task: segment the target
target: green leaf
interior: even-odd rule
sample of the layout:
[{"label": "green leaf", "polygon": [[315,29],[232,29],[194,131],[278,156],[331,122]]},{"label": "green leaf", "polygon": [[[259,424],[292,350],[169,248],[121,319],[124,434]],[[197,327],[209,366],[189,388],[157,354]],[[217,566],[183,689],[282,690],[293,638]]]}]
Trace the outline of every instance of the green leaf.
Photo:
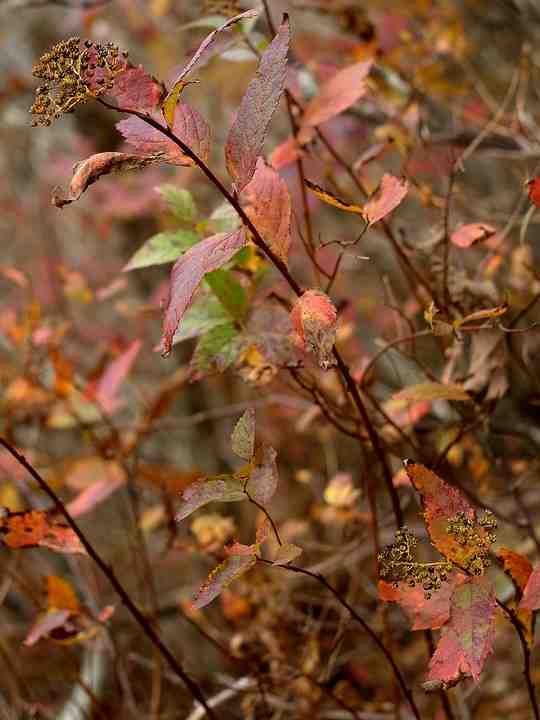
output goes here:
[{"label": "green leaf", "polygon": [[238,332],[233,323],[227,323],[215,327],[204,335],[199,341],[196,348],[191,363],[199,371],[206,372],[215,368],[221,372],[228,368],[237,358],[240,348],[239,337]]},{"label": "green leaf", "polygon": [[194,222],[198,215],[197,207],[191,193],[187,190],[173,185],[167,184],[159,187],[158,191],[162,196],[166,202],[171,212],[180,220],[184,222]]},{"label": "green leaf", "polygon": [[180,327],[175,334],[173,338],[173,344],[203,335],[218,326],[225,324],[231,320],[230,315],[216,297],[212,294],[206,292],[198,295],[191,307],[187,310]]},{"label": "green leaf", "polygon": [[245,290],[235,278],[231,272],[223,269],[219,269],[209,273],[205,277],[206,282],[226,310],[230,313],[231,317],[237,320],[242,320],[245,315],[247,304],[247,299]]},{"label": "green leaf", "polygon": [[224,202],[214,209],[210,216],[209,220],[214,228],[214,232],[230,232],[236,229],[240,226],[240,218],[232,206],[228,202]]},{"label": "green leaf", "polygon": [[190,230],[179,230],[174,232],[166,232],[160,233],[152,237],[143,244],[123,269],[124,272],[140,268],[172,262],[173,262],[181,255],[199,240],[198,234]]}]

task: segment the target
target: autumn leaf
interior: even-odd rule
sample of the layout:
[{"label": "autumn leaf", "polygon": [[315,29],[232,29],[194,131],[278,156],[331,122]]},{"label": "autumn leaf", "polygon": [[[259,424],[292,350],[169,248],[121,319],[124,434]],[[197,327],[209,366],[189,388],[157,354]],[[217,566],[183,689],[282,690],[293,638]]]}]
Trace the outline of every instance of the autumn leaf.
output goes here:
[{"label": "autumn leaf", "polygon": [[226,502],[236,502],[248,499],[244,490],[245,480],[237,476],[228,475],[224,475],[213,478],[205,478],[195,481],[182,492],[180,506],[176,514],[176,520],[180,521],[184,519],[197,509],[213,501]]},{"label": "autumn leaf", "polygon": [[122,72],[116,75],[113,80],[113,87],[108,90],[106,94],[113,97],[120,109],[133,110],[144,113],[151,113],[159,105],[165,89],[159,81],[152,77],[140,66],[136,67],[130,66]]},{"label": "autumn leaf", "polygon": [[200,609],[204,607],[214,600],[233,581],[242,575],[256,563],[256,557],[251,553],[245,554],[235,554],[227,558],[211,572],[208,578],[197,592],[193,600],[193,606]]},{"label": "autumn leaf", "polygon": [[71,528],[58,522],[50,520],[47,513],[42,511],[11,512],[5,508],[0,508],[0,542],[11,548],[28,548],[40,546],[59,552],[69,554],[73,553],[86,554],[86,551],[78,537]]},{"label": "autumn leaf", "polygon": [[[187,166],[193,165],[194,161],[185,154],[178,145],[159,130],[153,127],[139,117],[132,116],[117,123],[116,127],[128,143],[138,150],[141,154],[155,157],[162,162],[166,162],[174,165]],[[175,108],[173,121],[171,129],[175,136],[186,145],[198,156],[206,162],[210,153],[211,132],[209,127],[198,111],[185,103],[179,103]],[[151,117],[160,122],[159,115],[155,114]]]},{"label": "autumn leaf", "polygon": [[302,554],[303,550],[295,544],[289,543],[285,543],[279,547],[275,557],[273,561],[273,565],[286,565],[296,559]]},{"label": "autumn leaf", "polygon": [[229,132],[225,147],[225,154],[227,169],[236,186],[237,191],[243,190],[253,177],[258,158],[261,153],[270,122],[278,105],[285,86],[287,57],[290,36],[288,17],[284,21],[279,28],[278,33],[262,55],[256,75],[249,84]]},{"label": "autumn leaf", "polygon": [[519,553],[504,547],[498,550],[497,555],[503,566],[504,571],[511,579],[517,590],[519,597],[521,598],[533,570],[532,565],[528,559]]},{"label": "autumn leaf", "polygon": [[364,206],[363,211],[366,219],[370,226],[384,218],[398,206],[408,193],[409,185],[408,181],[400,179],[388,174],[384,174],[379,189],[368,201]]},{"label": "autumn leaf", "polygon": [[267,445],[261,445],[256,451],[253,460],[252,467],[246,488],[252,498],[260,503],[267,503],[272,497],[277,489],[278,481],[278,474],[276,461],[277,453],[273,448]]},{"label": "autumn leaf", "polygon": [[104,477],[98,477],[91,485],[84,489],[72,500],[66,506],[70,515],[75,518],[88,513],[105,500],[117,490],[124,485],[126,478],[125,472],[119,464],[114,461],[109,461],[110,467],[105,466],[108,471]]},{"label": "autumn leaf", "polygon": [[497,231],[490,225],[483,223],[473,223],[461,226],[460,228],[452,233],[450,239],[452,243],[458,247],[466,249],[476,244],[493,236]]},{"label": "autumn leaf", "polygon": [[527,182],[526,185],[528,188],[528,196],[530,200],[535,206],[540,207],[540,176],[537,176]]},{"label": "autumn leaf", "polygon": [[429,666],[428,682],[439,681],[446,687],[456,684],[464,676],[471,676],[477,683],[486,660],[493,649],[494,627],[497,606],[493,587],[487,579],[483,578],[468,578],[454,590],[450,602],[450,620],[443,629],[442,634]]},{"label": "autumn leaf", "polygon": [[530,574],[523,592],[523,597],[519,605],[519,609],[532,610],[536,610],[540,609],[540,566],[538,566]]},{"label": "autumn leaf", "polygon": [[337,324],[337,315],[336,310],[329,297],[323,292],[316,290],[308,290],[296,301],[290,315],[292,324],[299,340],[299,345],[306,351],[316,355],[319,366],[325,370],[336,363],[332,353],[335,341]]},{"label": "autumn leaf", "polygon": [[156,162],[156,157],[116,152],[105,152],[93,155],[76,165],[73,176],[66,194],[62,192],[61,188],[54,188],[52,198],[52,204],[59,208],[78,200],[88,187],[101,177],[113,173],[120,173],[132,170],[139,170],[151,164]]},{"label": "autumn leaf", "polygon": [[302,145],[311,140],[316,126],[332,118],[346,110],[363,96],[367,89],[365,81],[372,67],[372,60],[356,63],[340,70],[322,86],[317,96],[310,101],[305,108],[298,137],[299,141]]},{"label": "autumn leaf", "polygon": [[273,168],[267,166],[263,159],[259,157],[253,177],[242,193],[242,200],[248,215],[266,243],[283,262],[287,263],[290,245],[291,199],[286,184]]},{"label": "autumn leaf", "polygon": [[206,273],[210,272],[219,268],[232,258],[237,251],[245,244],[245,231],[241,229],[230,233],[221,233],[202,240],[180,257],[173,267],[171,275],[171,284],[169,296],[165,309],[161,347],[162,354],[165,358],[171,351],[173,338],[192,299],[194,293]]},{"label": "autumn leaf", "polygon": [[396,401],[402,401],[406,400],[410,402],[443,400],[454,401],[471,401],[472,399],[463,389],[460,385],[454,384],[443,384],[435,382],[426,382],[409,386],[398,392],[393,395],[392,399]]},{"label": "autumn leaf", "polygon": [[304,182],[308,188],[318,199],[327,204],[347,212],[358,214],[364,217],[364,211],[362,207],[358,205],[348,203],[327,190],[306,179]]},{"label": "autumn leaf", "polygon": [[231,446],[236,455],[247,461],[251,460],[254,453],[255,443],[255,410],[249,407],[240,418],[236,424],[231,436]]},{"label": "autumn leaf", "polygon": [[431,598],[426,598],[426,593],[420,585],[411,588],[407,581],[400,581],[397,587],[383,580],[379,580],[378,587],[380,599],[386,602],[394,602],[399,604],[410,620],[412,630],[437,629],[444,625],[450,617],[450,600],[455,588],[465,580],[466,576],[460,573],[454,573],[448,581],[444,582],[439,590],[431,591]]},{"label": "autumn leaf", "polygon": [[100,407],[103,412],[108,415],[112,415],[120,406],[121,402],[118,396],[121,387],[127,378],[134,364],[142,346],[141,340],[134,340],[121,354],[106,367],[97,381],[96,386],[90,390],[88,394]]}]

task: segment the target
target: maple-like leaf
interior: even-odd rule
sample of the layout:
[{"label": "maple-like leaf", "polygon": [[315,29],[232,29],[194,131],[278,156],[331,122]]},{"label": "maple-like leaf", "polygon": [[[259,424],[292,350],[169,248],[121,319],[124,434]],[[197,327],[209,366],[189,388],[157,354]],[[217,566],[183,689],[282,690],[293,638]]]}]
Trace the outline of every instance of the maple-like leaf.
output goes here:
[{"label": "maple-like leaf", "polygon": [[255,444],[255,410],[252,408],[248,408],[237,422],[231,435],[231,446],[236,455],[247,461],[251,460],[254,452]]},{"label": "maple-like leaf", "polygon": [[5,508],[0,507],[0,541],[11,548],[26,548],[39,546],[44,547],[67,554],[74,553],[86,554],[86,551],[78,537],[71,528],[58,522],[51,520],[46,512],[40,511],[11,512]]},{"label": "maple-like leaf", "polygon": [[329,297],[324,293],[318,290],[308,290],[296,301],[290,315],[292,324],[298,337],[300,346],[305,350],[315,354],[321,368],[326,369],[335,364],[332,352],[335,341],[337,324],[337,315],[336,310]]},{"label": "maple-like leaf", "polygon": [[135,110],[144,113],[150,113],[157,108],[164,93],[164,87],[160,82],[151,76],[140,66],[136,67],[130,66],[113,78],[113,87],[108,90],[106,94],[113,97],[120,108],[128,110]]},{"label": "maple-like leaf", "polygon": [[[459,566],[477,574],[483,573],[484,569],[483,561],[487,558],[493,539],[489,532],[489,528],[478,521],[475,511],[460,491],[448,484],[432,471],[420,464],[407,460],[404,464],[408,476],[416,490],[420,493],[424,510],[424,515],[430,538],[433,544],[446,558]],[[452,532],[452,523],[457,520],[462,528],[461,532]]]},{"label": "maple-like leaf", "polygon": [[105,414],[111,415],[120,407],[121,403],[118,394],[122,385],[128,376],[134,364],[142,345],[141,340],[134,340],[121,354],[106,367],[97,382],[95,389],[90,392],[92,399],[95,400]]},{"label": "maple-like leaf", "polygon": [[450,620],[443,630],[435,652],[430,661],[428,681],[439,681],[446,687],[451,686],[459,681],[463,676],[470,676],[477,682],[486,660],[492,649],[494,634],[494,625],[497,607],[493,585],[485,578],[469,578],[454,590],[450,602]]},{"label": "maple-like leaf", "polygon": [[236,252],[244,246],[246,240],[243,228],[230,233],[221,233],[205,239],[194,246],[178,259],[172,270],[169,297],[167,301],[164,315],[161,348],[163,356],[167,356],[171,350],[173,338],[192,299],[194,293],[206,273],[218,269],[234,256]]},{"label": "maple-like leaf", "polygon": [[462,226],[451,234],[451,242],[458,247],[463,248],[468,248],[476,244],[493,236],[496,232],[495,228],[485,223],[471,223]]},{"label": "maple-like leaf", "polygon": [[311,140],[316,126],[336,116],[346,110],[364,95],[367,89],[365,81],[372,67],[372,60],[365,62],[359,62],[341,69],[329,80],[323,84],[317,96],[308,103],[304,111],[298,139],[302,145]]},{"label": "maple-like leaf", "polygon": [[55,188],[52,197],[52,204],[59,208],[78,200],[88,187],[101,177],[108,174],[125,172],[131,170],[139,170],[151,164],[156,162],[156,157],[117,152],[106,152],[93,155],[77,164],[74,169],[74,173],[67,192],[63,192],[61,188]]},{"label": "maple-like leaf", "polygon": [[385,174],[382,179],[378,191],[368,200],[363,209],[365,217],[370,226],[387,216],[391,212],[400,204],[407,194],[409,189],[409,185],[408,181],[398,178],[389,174]]},{"label": "maple-like leaf", "polygon": [[276,460],[277,453],[273,448],[267,445],[262,445],[256,450],[253,462],[253,466],[246,487],[251,497],[259,503],[266,503],[271,499],[277,489],[278,481],[278,474]]},{"label": "maple-like leaf", "polygon": [[[193,160],[186,155],[177,144],[160,131],[150,125],[138,117],[132,116],[117,123],[116,127],[128,143],[137,149],[141,154],[153,156],[164,162],[176,165],[185,166],[193,165]],[[210,149],[211,133],[209,126],[197,110],[185,103],[179,103],[175,109],[171,132],[205,162],[208,158]],[[154,113],[153,118],[159,122],[160,116]]]},{"label": "maple-like leaf", "polygon": [[410,620],[412,630],[435,629],[439,628],[447,622],[450,616],[450,599],[456,587],[464,581],[466,576],[460,573],[454,573],[447,581],[443,583],[440,589],[432,592],[430,598],[426,599],[426,593],[420,585],[411,588],[407,582],[401,580],[397,587],[383,580],[379,580],[378,587],[380,599],[386,602],[394,602],[399,604]]},{"label": "maple-like leaf", "polygon": [[258,157],[261,153],[270,122],[278,105],[285,86],[287,57],[290,37],[288,17],[284,19],[275,37],[262,55],[256,75],[249,84],[229,132],[225,147],[225,154],[227,169],[236,186],[240,192],[251,180],[255,171]]},{"label": "maple-like leaf", "polygon": [[263,238],[266,243],[280,259],[287,263],[290,245],[291,200],[287,186],[284,181],[273,168],[267,166],[263,159],[259,157],[252,179],[242,192],[242,200],[246,207],[246,212]]}]

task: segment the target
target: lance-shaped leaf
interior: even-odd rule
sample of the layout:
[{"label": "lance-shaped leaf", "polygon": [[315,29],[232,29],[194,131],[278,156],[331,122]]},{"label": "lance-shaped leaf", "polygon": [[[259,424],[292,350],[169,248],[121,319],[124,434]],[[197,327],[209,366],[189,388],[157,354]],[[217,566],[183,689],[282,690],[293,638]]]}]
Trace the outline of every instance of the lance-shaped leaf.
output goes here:
[{"label": "lance-shaped leaf", "polygon": [[46,547],[55,551],[65,553],[75,553],[86,554],[86,551],[78,537],[71,528],[55,521],[50,520],[47,513],[42,511],[11,512],[5,508],[0,507],[0,542],[11,548]]},{"label": "lance-shaped leaf", "polygon": [[329,297],[323,292],[316,290],[308,290],[295,302],[290,316],[292,324],[297,334],[300,346],[306,351],[316,355],[319,366],[325,370],[336,363],[332,353],[336,337],[337,319],[336,310]]},{"label": "lance-shaped leaf", "polygon": [[93,155],[77,164],[74,169],[74,173],[67,192],[63,193],[62,188],[55,188],[52,197],[52,204],[60,208],[79,199],[89,186],[105,175],[124,172],[131,170],[139,170],[157,161],[155,157],[134,154],[115,152],[105,152]]},{"label": "lance-shaped leaf", "polygon": [[249,461],[253,457],[255,446],[255,412],[254,408],[248,408],[240,418],[236,424],[231,436],[231,444],[233,452],[243,459]]},{"label": "lance-shaped leaf", "polygon": [[410,620],[412,630],[435,629],[439,628],[447,622],[450,616],[450,600],[455,588],[465,580],[466,576],[460,573],[454,573],[447,582],[443,583],[440,589],[432,592],[431,597],[427,599],[426,594],[421,586],[410,587],[408,582],[400,581],[397,587],[383,580],[379,581],[378,587],[380,599],[386,602],[394,602],[399,604]]},{"label": "lance-shaped leaf", "polygon": [[523,597],[519,605],[520,609],[532,610],[536,610],[540,609],[540,566],[537,566],[531,573],[529,577],[523,593]]},{"label": "lance-shaped leaf", "polygon": [[113,96],[119,108],[133,110],[145,113],[151,113],[159,105],[165,90],[163,84],[148,74],[141,66],[137,67],[130,66],[113,78],[113,87],[107,91],[107,95]]},{"label": "lance-shaped leaf", "polygon": [[140,350],[142,345],[141,340],[134,340],[121,354],[106,367],[98,381],[95,388],[91,393],[92,398],[99,404],[103,412],[107,414],[112,414],[120,405],[118,394],[122,385],[128,376]]},{"label": "lance-shaped leaf", "polygon": [[391,397],[398,402],[400,400],[413,402],[424,401],[444,400],[459,401],[471,401],[472,399],[459,384],[443,384],[435,382],[426,382],[408,386]]},{"label": "lance-shaped leaf", "polygon": [[197,219],[198,211],[194,199],[190,191],[170,184],[164,184],[156,189],[161,195],[167,204],[168,208],[175,216],[179,220],[183,222],[193,222]]},{"label": "lance-shaped leaf", "polygon": [[[252,548],[255,546],[241,546],[237,544],[228,552],[236,550],[237,554],[232,554],[213,570],[205,582],[198,591],[195,596],[193,602],[193,606],[200,609],[204,607],[214,600],[231,582],[239,577],[252,567],[256,562],[256,558]],[[244,547],[248,552],[242,551]]]},{"label": "lance-shaped leaf", "polygon": [[[186,155],[178,145],[159,130],[153,127],[139,117],[132,116],[117,123],[116,127],[128,143],[134,147],[142,154],[157,156],[161,161],[176,165],[185,166],[193,165],[194,161]],[[210,149],[211,133],[209,126],[197,110],[185,103],[180,103],[175,108],[171,132],[205,162],[208,158]],[[153,118],[162,124],[158,115],[154,114]]]},{"label": "lance-shaped leaf", "polygon": [[197,509],[213,501],[226,502],[237,502],[247,499],[244,489],[245,482],[245,478],[238,473],[234,476],[229,476],[225,475],[212,478],[203,478],[194,482],[185,489],[182,493],[180,506],[176,515],[176,520],[180,521],[187,517]]},{"label": "lance-shaped leaf", "polygon": [[298,137],[300,143],[304,144],[312,138],[316,126],[336,116],[350,107],[365,94],[367,87],[365,82],[372,66],[372,60],[365,62],[359,62],[341,69],[329,80],[322,85],[318,95],[309,102],[305,109]]},{"label": "lance-shaped leaf", "polygon": [[347,212],[357,214],[363,216],[364,212],[363,208],[359,205],[351,204],[339,198],[329,191],[324,189],[318,185],[306,179],[304,182],[308,188],[318,199],[327,204]]},{"label": "lance-shaped leaf", "polygon": [[67,509],[71,516],[76,518],[89,512],[105,500],[118,489],[123,486],[126,480],[126,474],[124,470],[118,462],[112,460],[110,461],[103,461],[102,470],[102,476],[97,478],[92,484],[85,488],[72,500],[66,505]]},{"label": "lance-shaped leaf", "polygon": [[277,454],[273,447],[266,445],[262,445],[256,450],[252,468],[246,488],[252,498],[258,502],[263,504],[269,501],[275,493],[278,483],[278,474],[276,460]]},{"label": "lance-shaped leaf", "polygon": [[450,601],[451,607],[449,622],[444,628],[429,667],[428,681],[439,681],[445,686],[451,686],[456,683],[464,676],[470,676],[477,682],[486,660],[492,649],[494,634],[494,625],[497,606],[493,587],[487,579],[483,578],[469,578],[461,585],[455,589]]},{"label": "lance-shaped leaf", "polygon": [[216,270],[233,257],[236,252],[242,248],[245,243],[245,233],[242,228],[231,233],[222,233],[206,238],[187,251],[175,264],[172,269],[170,290],[164,316],[161,348],[163,356],[167,356],[170,352],[174,335],[178,328],[185,312],[191,302],[194,293],[206,273]]},{"label": "lance-shaped leaf", "polygon": [[271,119],[278,105],[285,86],[287,57],[290,37],[288,20],[286,17],[278,31],[277,35],[263,53],[255,76],[250,83],[242,100],[234,121],[229,132],[225,148],[225,155],[228,172],[235,183],[238,191],[242,190],[250,181],[254,174],[258,158],[261,154],[264,142]]},{"label": "lance-shaped leaf", "polygon": [[286,184],[274,169],[266,165],[263,159],[259,157],[253,177],[242,193],[242,199],[248,215],[266,243],[280,259],[287,263],[290,245],[291,198]]},{"label": "lance-shaped leaf", "polygon": [[124,267],[122,272],[127,272],[136,269],[173,262],[179,258],[184,252],[197,243],[199,237],[194,231],[188,230],[180,230],[173,232],[165,232],[159,233],[148,239],[136,252]]},{"label": "lance-shaped leaf", "polygon": [[363,208],[365,218],[370,225],[374,224],[385,217],[397,207],[408,193],[409,185],[408,181],[385,174],[382,179],[379,189],[374,196],[370,198]]},{"label": "lance-shaped leaf", "polygon": [[[526,587],[533,570],[532,566],[529,560],[524,556],[507,548],[501,548],[497,553],[497,557],[502,564],[504,571],[510,578],[515,589],[515,599],[510,601],[510,605],[513,609],[520,603],[523,598]],[[534,644],[534,636],[535,616],[533,610],[526,607],[519,606],[515,611],[517,619],[521,623],[526,641],[529,647],[532,648]]]},{"label": "lance-shaped leaf", "polygon": [[458,247],[463,248],[468,248],[476,244],[493,236],[497,231],[490,225],[483,223],[471,223],[462,226],[451,234],[451,242]]},{"label": "lance-shaped leaf", "polygon": [[487,558],[494,538],[490,531],[495,524],[493,519],[488,512],[482,518],[478,518],[473,508],[459,491],[449,485],[433,472],[421,464],[406,460],[404,464],[408,476],[416,490],[420,493],[427,527],[432,543],[447,559],[476,574],[483,574],[487,562]]}]

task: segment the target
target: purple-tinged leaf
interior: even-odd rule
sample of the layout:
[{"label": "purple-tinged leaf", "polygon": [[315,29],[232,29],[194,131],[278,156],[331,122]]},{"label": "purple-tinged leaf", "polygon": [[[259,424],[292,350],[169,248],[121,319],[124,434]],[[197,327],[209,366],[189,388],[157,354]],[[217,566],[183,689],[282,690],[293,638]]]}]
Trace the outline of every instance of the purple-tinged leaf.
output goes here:
[{"label": "purple-tinged leaf", "polygon": [[132,170],[139,170],[157,161],[155,157],[117,152],[106,152],[93,155],[77,164],[74,169],[74,173],[66,194],[59,188],[54,189],[52,197],[52,204],[59,208],[78,200],[88,187],[104,175]]},{"label": "purple-tinged leaf", "polygon": [[170,354],[173,338],[192,299],[195,291],[206,273],[216,270],[233,257],[237,251],[243,247],[246,241],[244,229],[242,228],[231,233],[222,233],[206,238],[191,248],[178,259],[172,269],[169,296],[165,310],[161,346],[162,355],[165,357]]},{"label": "purple-tinged leaf", "polygon": [[250,181],[254,174],[258,158],[262,151],[264,142],[271,119],[278,105],[285,86],[287,58],[290,36],[288,19],[286,18],[279,28],[278,33],[262,55],[256,75],[249,84],[229,133],[225,148],[225,154],[227,169],[236,186],[240,192]]},{"label": "purple-tinged leaf", "polygon": [[529,610],[536,610],[540,609],[540,565],[531,572],[523,592],[523,597],[518,608]]},{"label": "purple-tinged leaf", "polygon": [[283,262],[287,263],[290,245],[291,200],[287,185],[274,169],[266,165],[263,159],[259,156],[253,177],[242,193],[242,199],[246,207],[247,213],[266,243]]},{"label": "purple-tinged leaf", "polygon": [[[194,164],[193,160],[187,156],[175,142],[140,118],[132,116],[117,123],[116,127],[128,143],[134,147],[142,154],[158,156],[161,161],[183,166],[189,166]],[[209,126],[198,112],[185,103],[180,103],[175,108],[172,132],[199,157],[206,161],[209,155],[211,135]],[[162,124],[161,116],[154,114],[153,118]]]},{"label": "purple-tinged leaf", "polygon": [[209,478],[205,478],[197,480],[188,486],[183,492],[181,498],[181,503],[176,515],[176,520],[180,521],[184,519],[199,508],[213,501],[226,502],[238,502],[247,499],[244,489],[244,483],[239,478],[232,476],[223,476],[215,479]]},{"label": "purple-tinged leaf", "polygon": [[231,443],[233,452],[244,460],[251,460],[254,452],[255,444],[255,410],[252,408],[248,408],[238,421],[231,435]]},{"label": "purple-tinged leaf", "polygon": [[246,488],[251,497],[259,503],[266,503],[271,499],[277,489],[278,479],[278,473],[276,461],[277,454],[273,447],[263,445],[255,452],[254,463]]},{"label": "purple-tinged leaf", "polygon": [[199,609],[204,607],[214,600],[232,581],[239,577],[252,567],[256,562],[256,558],[250,554],[245,555],[233,555],[227,558],[211,572],[208,578],[195,595],[193,602],[193,606]]}]

